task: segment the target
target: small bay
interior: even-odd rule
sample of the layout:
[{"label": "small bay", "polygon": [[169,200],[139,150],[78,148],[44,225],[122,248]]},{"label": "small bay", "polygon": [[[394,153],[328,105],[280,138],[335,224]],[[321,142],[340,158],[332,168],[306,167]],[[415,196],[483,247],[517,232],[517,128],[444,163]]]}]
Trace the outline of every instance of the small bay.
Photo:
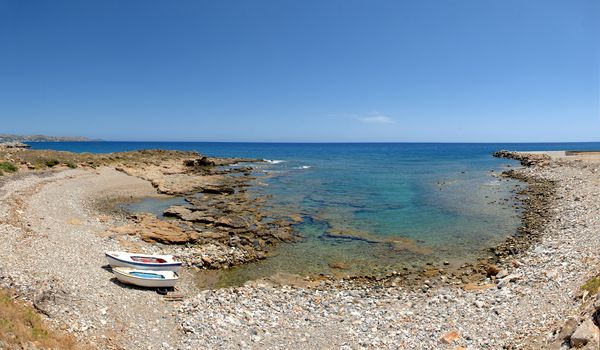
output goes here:
[{"label": "small bay", "polygon": [[[262,158],[268,161],[254,165],[255,171],[261,175],[251,189],[257,195],[270,195],[274,211],[283,214],[299,214],[304,220],[294,227],[300,238],[297,242],[277,246],[268,259],[220,272],[211,283],[216,286],[235,285],[279,272],[307,275],[329,274],[338,276],[383,274],[393,270],[422,266],[429,262],[447,261],[457,264],[484,254],[485,249],[500,243],[515,232],[520,224],[520,211],[514,195],[523,187],[522,183],[499,176],[502,171],[520,165],[514,161],[493,158],[491,154],[499,149],[523,150],[577,149],[582,150],[600,148],[598,143],[528,144],[363,143],[359,144],[231,143],[106,142],[57,142],[53,143],[31,143],[33,149],[52,149],[79,152],[103,153],[141,149],[163,149],[194,150],[209,156]],[[130,210],[157,213],[184,200],[177,198],[171,200],[153,199],[129,205]]]}]

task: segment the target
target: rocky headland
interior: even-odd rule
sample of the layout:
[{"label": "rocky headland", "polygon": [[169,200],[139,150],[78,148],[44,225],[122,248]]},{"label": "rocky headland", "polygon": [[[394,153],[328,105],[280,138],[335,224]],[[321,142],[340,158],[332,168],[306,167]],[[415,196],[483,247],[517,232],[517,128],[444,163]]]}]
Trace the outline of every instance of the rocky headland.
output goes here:
[{"label": "rocky headland", "polygon": [[5,134],[0,134],[0,143],[5,142],[77,142],[100,141],[98,140],[93,140],[86,137],[76,136],[61,136],[35,135],[27,135]]},{"label": "rocky headland", "polygon": [[[245,159],[214,159],[187,152],[145,151],[98,155],[12,149],[0,152],[0,162],[7,170],[0,180],[0,249],[11,264],[0,268],[0,284],[37,309],[55,329],[74,335],[80,342],[98,348],[194,349],[199,348],[296,348],[527,349],[598,348],[599,273],[600,221],[598,201],[600,160],[505,152],[497,155],[520,160],[526,166],[499,175],[520,179],[529,185],[518,196],[523,203],[523,226],[505,243],[483,254],[480,260],[453,269],[442,261],[419,271],[396,271],[387,276],[342,279],[324,276],[308,277],[280,275],[234,287],[203,291],[194,280],[194,268],[223,268],[262,258],[271,246],[294,238],[290,227],[299,218],[276,216],[268,210],[267,198],[258,198],[249,191],[254,176]],[[176,254],[191,268],[183,270],[179,291],[184,300],[171,301],[149,291],[119,285],[104,268],[103,251],[123,249]],[[115,202],[168,194],[184,197],[186,204],[165,209],[166,219],[147,214],[128,215],[114,210]]]}]

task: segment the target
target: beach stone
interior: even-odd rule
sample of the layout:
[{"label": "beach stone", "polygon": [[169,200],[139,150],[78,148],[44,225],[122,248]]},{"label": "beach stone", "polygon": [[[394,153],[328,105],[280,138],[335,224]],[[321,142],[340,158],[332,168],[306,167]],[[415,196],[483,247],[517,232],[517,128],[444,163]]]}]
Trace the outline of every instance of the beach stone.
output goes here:
[{"label": "beach stone", "polygon": [[570,338],[570,342],[572,347],[579,348],[588,345],[596,345],[600,344],[600,331],[596,325],[589,319],[585,319],[577,328]]},{"label": "beach stone", "polygon": [[557,339],[562,341],[569,340],[571,336],[575,331],[577,329],[578,323],[577,319],[576,319],[572,317],[568,319],[567,320],[562,327],[557,337]]},{"label": "beach stone", "polygon": [[459,340],[460,338],[460,333],[457,331],[451,331],[447,333],[446,333],[440,338],[441,342],[447,344],[451,344]]},{"label": "beach stone", "polygon": [[496,276],[501,270],[499,267],[493,264],[491,264],[486,267],[486,272],[487,276]]},{"label": "beach stone", "polygon": [[473,303],[479,308],[484,308],[486,306],[485,302],[478,300],[477,300]]},{"label": "beach stone", "polygon": [[600,311],[600,295],[599,293],[596,297],[593,305],[595,310],[598,311]]},{"label": "beach stone", "polygon": [[501,279],[509,275],[509,273],[507,269],[501,269],[496,276],[497,279]]}]

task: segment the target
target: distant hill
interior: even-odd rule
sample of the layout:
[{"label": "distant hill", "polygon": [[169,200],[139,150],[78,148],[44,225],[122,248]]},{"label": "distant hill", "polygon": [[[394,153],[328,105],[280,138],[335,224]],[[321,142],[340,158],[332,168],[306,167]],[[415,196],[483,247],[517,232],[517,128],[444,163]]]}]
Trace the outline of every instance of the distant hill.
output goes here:
[{"label": "distant hill", "polygon": [[75,142],[98,141],[102,140],[95,140],[84,137],[77,136],[73,137],[50,136],[42,135],[24,135],[4,134],[0,134],[0,142]]}]

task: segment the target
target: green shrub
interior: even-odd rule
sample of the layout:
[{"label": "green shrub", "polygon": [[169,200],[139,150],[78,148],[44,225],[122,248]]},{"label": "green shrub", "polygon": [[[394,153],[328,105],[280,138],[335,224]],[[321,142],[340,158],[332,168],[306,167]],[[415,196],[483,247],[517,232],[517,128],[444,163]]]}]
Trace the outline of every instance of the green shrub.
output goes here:
[{"label": "green shrub", "polygon": [[71,162],[67,162],[66,164],[69,168],[73,169],[77,168],[77,165]]},{"label": "green shrub", "polygon": [[49,159],[45,161],[45,165],[48,167],[53,167],[61,163],[58,160],[54,159]]},{"label": "green shrub", "polygon": [[2,162],[4,163],[0,163],[0,170],[11,173],[17,172],[18,170],[18,168],[13,164],[9,162]]}]

